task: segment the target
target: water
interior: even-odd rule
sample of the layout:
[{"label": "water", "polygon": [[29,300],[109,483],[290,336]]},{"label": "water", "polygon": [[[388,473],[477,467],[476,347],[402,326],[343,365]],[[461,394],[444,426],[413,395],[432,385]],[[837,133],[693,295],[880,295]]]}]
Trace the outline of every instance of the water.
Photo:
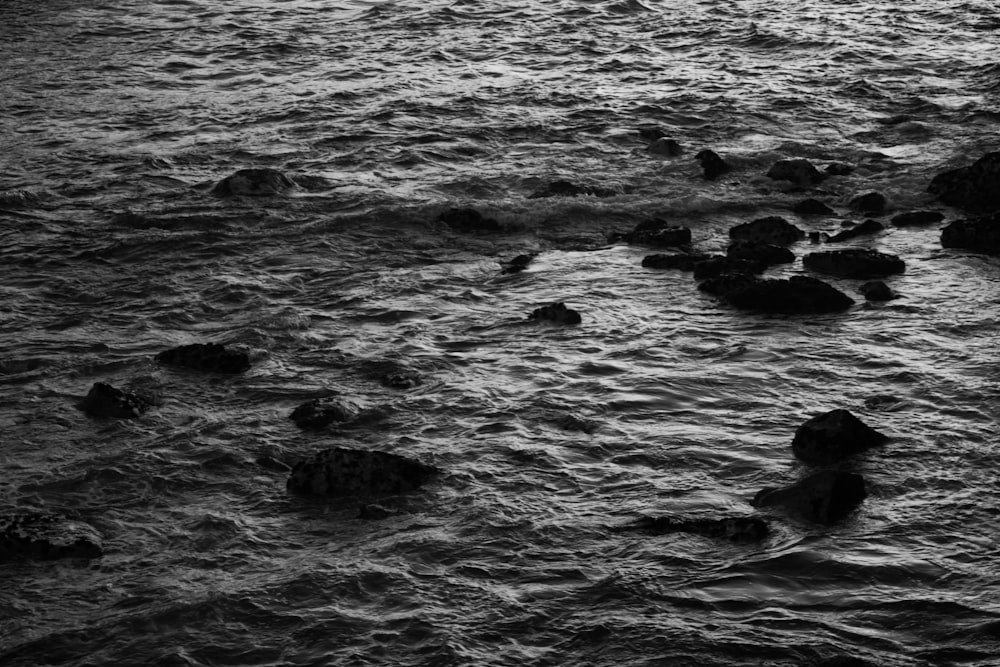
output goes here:
[{"label": "water", "polygon": [[[899,212],[934,205],[924,191],[932,174],[997,149],[1000,12],[992,2],[929,0],[897,7],[867,1],[488,2],[8,2],[0,6],[0,190],[28,192],[26,204],[0,207],[1,507],[76,511],[105,535],[106,556],[94,562],[5,563],[0,594],[0,665],[804,665],[838,654],[891,665],[1000,665],[996,319],[1000,266],[994,258],[941,249],[937,228],[897,229],[858,242],[905,258],[907,272],[889,282],[904,298],[831,316],[781,317],[738,313],[695,290],[690,274],[642,269],[643,248],[605,245],[606,236],[656,214],[692,227],[698,249],[722,250],[730,225],[777,213],[810,230],[836,232],[852,196],[878,189]],[[825,528],[773,513],[773,534],[761,544],[735,545],[693,535],[648,536],[612,530],[640,514],[750,515],[753,493],[802,474],[788,447],[795,428],[810,415],[845,407],[894,439],[852,464],[868,481],[870,497],[846,522]],[[313,501],[286,495],[283,474],[255,463],[263,455],[289,461],[335,443],[402,453],[442,467],[443,477],[421,492],[393,501],[400,513],[379,522],[357,519],[357,500]],[[254,351],[255,368],[239,378],[216,378],[158,368],[152,355],[176,344],[210,341],[242,345]],[[158,391],[163,403],[137,421],[93,421],[72,407],[97,380]],[[223,200],[207,193],[218,179],[248,166],[281,168],[307,186],[288,198]],[[343,393],[378,417],[320,434],[300,432],[286,416],[308,398]],[[804,193],[762,175],[783,156],[852,163],[857,170]],[[498,235],[454,233],[435,218],[451,206],[470,206],[520,230]],[[584,324],[571,328],[523,326],[526,312],[556,299],[582,311]],[[636,129],[660,125],[687,149],[676,159],[650,155]],[[426,381],[409,392],[384,388],[375,380],[390,361],[415,368]],[[718,151],[738,168],[718,181],[704,181],[692,156],[703,147]],[[559,178],[614,192],[610,197],[529,197]],[[842,217],[798,220],[787,209],[807,195],[822,198]],[[541,253],[526,272],[503,276],[500,263],[524,251]],[[830,281],[855,296],[858,280]]]}]

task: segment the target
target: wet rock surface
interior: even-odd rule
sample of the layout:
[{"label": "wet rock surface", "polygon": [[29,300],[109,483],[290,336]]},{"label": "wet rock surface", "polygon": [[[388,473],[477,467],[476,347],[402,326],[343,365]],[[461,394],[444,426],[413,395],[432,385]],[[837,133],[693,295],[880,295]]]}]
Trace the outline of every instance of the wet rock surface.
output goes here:
[{"label": "wet rock surface", "polygon": [[797,275],[787,279],[763,279],[745,275],[730,275],[708,280],[699,285],[700,290],[715,295],[724,302],[739,309],[779,314],[811,314],[839,312],[847,309],[855,303],[853,299],[831,285],[814,278]]},{"label": "wet rock surface", "polygon": [[888,441],[888,437],[868,426],[846,409],[836,409],[808,419],[797,429],[792,442],[792,449],[795,456],[806,463],[814,465],[828,465],[842,461]]},{"label": "wet rock surface", "polygon": [[93,527],[86,523],[68,518],[60,514],[35,512],[37,513],[12,513],[0,514],[0,560],[51,560],[67,558],[93,559],[103,556],[103,547],[101,537]]},{"label": "wet rock surface", "polygon": [[166,365],[200,371],[228,374],[238,374],[250,369],[251,365],[249,355],[245,352],[229,349],[222,344],[212,343],[203,344],[197,343],[176,347],[156,354],[156,361]]},{"label": "wet rock surface", "polygon": [[416,490],[438,473],[437,469],[419,461],[395,454],[379,451],[334,447],[319,452],[295,464],[287,481],[287,489],[292,493],[323,496],[383,496],[401,494]]},{"label": "wet rock surface", "polygon": [[732,240],[742,240],[783,246],[787,246],[806,237],[805,232],[793,224],[778,216],[769,216],[735,226],[730,229],[729,235]]},{"label": "wet rock surface", "polygon": [[941,230],[941,243],[943,248],[959,248],[990,255],[1000,255],[1000,213],[992,215],[954,221]]},{"label": "wet rock surface", "polygon": [[245,196],[262,197],[282,195],[289,193],[296,187],[296,183],[289,177],[277,170],[266,168],[256,168],[254,169],[242,169],[225,178],[214,186],[212,193],[218,196]]},{"label": "wet rock surface", "polygon": [[866,483],[860,474],[831,470],[823,470],[810,475],[788,486],[777,488],[766,488],[757,493],[752,502],[756,507],[778,507],[787,512],[807,520],[823,524],[832,524],[845,518],[859,506],[867,496]]},{"label": "wet rock surface", "polygon": [[844,250],[824,251],[811,253],[803,257],[803,266],[808,269],[822,273],[839,276],[855,278],[873,278],[904,273],[906,264],[899,257],[869,249],[861,248],[849,248]]},{"label": "wet rock surface", "polygon": [[1000,210],[1000,152],[989,152],[970,165],[942,172],[934,177],[927,188],[928,192],[935,195],[946,204],[970,211],[981,212],[991,212]]},{"label": "wet rock surface", "polygon": [[139,395],[116,388],[106,383],[97,382],[93,385],[87,395],[79,404],[79,408],[91,416],[97,418],[132,419],[140,416],[151,406],[152,401]]}]

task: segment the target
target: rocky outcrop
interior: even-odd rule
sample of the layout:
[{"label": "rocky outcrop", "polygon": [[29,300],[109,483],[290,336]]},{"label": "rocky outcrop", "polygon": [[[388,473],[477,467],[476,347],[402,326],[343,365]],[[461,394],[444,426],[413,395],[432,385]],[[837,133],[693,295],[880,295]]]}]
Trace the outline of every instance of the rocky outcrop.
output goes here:
[{"label": "rocky outcrop", "polygon": [[298,426],[303,429],[314,430],[322,429],[335,422],[346,422],[358,416],[360,409],[352,403],[346,400],[330,398],[315,398],[296,407],[288,417]]},{"label": "rocky outcrop", "polygon": [[461,232],[484,232],[493,233],[506,231],[506,227],[495,219],[486,217],[474,209],[468,208],[452,208],[443,212],[438,216],[438,220],[454,230]]},{"label": "rocky outcrop", "polygon": [[691,230],[686,227],[672,224],[665,220],[658,218],[654,218],[638,223],[631,232],[614,234],[609,237],[608,241],[612,243],[619,241],[624,241],[630,244],[638,244],[656,247],[676,247],[690,244],[692,239]]},{"label": "rocky outcrop", "polygon": [[822,273],[851,278],[874,278],[903,273],[905,269],[905,263],[897,256],[864,248],[848,248],[848,249],[811,253],[803,257],[803,266],[808,269]]},{"label": "rocky outcrop", "polygon": [[843,409],[835,409],[807,420],[797,429],[792,442],[792,449],[795,456],[804,462],[813,465],[829,465],[843,460],[886,442],[889,438],[868,426],[850,412]]},{"label": "rocky outcrop", "polygon": [[942,229],[941,236],[941,243],[944,248],[959,248],[990,255],[1000,255],[1000,213],[992,215],[954,221]]},{"label": "rocky outcrop", "polygon": [[296,183],[290,178],[281,172],[270,168],[257,168],[255,169],[242,169],[225,178],[215,185],[211,193],[218,196],[273,196],[286,194],[296,188]]},{"label": "rocky outcrop", "polygon": [[93,527],[88,524],[53,513],[12,513],[0,515],[0,560],[22,559],[41,560],[51,560],[65,558],[76,558],[91,559],[103,556],[103,549],[101,537]]},{"label": "rocky outcrop", "polygon": [[727,257],[739,260],[749,260],[763,263],[769,266],[774,265],[795,262],[795,254],[784,246],[748,240],[736,240],[727,248]]},{"label": "rocky outcrop", "polygon": [[706,180],[714,180],[723,175],[732,171],[733,167],[716,153],[713,151],[706,149],[697,153],[695,157],[703,171],[703,175]]},{"label": "rocky outcrop", "polygon": [[699,280],[706,280],[728,274],[758,274],[764,272],[769,266],[766,262],[749,259],[744,259],[720,255],[710,257],[693,265],[694,279]]},{"label": "rocky outcrop", "polygon": [[735,226],[728,231],[730,238],[736,240],[744,240],[783,246],[787,246],[805,237],[805,232],[793,224],[778,216],[769,216]]},{"label": "rocky outcrop", "polygon": [[578,311],[567,308],[563,302],[557,302],[535,309],[528,316],[528,320],[565,325],[573,325],[581,323],[582,319]]},{"label": "rocky outcrop", "polygon": [[928,192],[935,195],[946,204],[971,211],[990,212],[1000,210],[1000,152],[992,152],[986,154],[971,165],[943,172],[934,177],[928,187]]},{"label": "rocky outcrop", "polygon": [[850,297],[825,282],[807,276],[795,275],[788,279],[763,279],[747,275],[730,275],[704,281],[698,289],[714,295],[725,303],[740,309],[779,314],[812,314],[837,312],[845,310],[855,303]]},{"label": "rocky outcrop", "polygon": [[791,485],[780,488],[766,488],[757,493],[752,502],[755,507],[779,507],[792,514],[797,515],[807,520],[825,524],[831,524],[844,518],[854,510],[868,496],[863,476],[853,473],[830,470],[822,470],[806,477]]},{"label": "rocky outcrop", "polygon": [[688,254],[682,253],[675,253],[671,254],[655,254],[644,257],[640,265],[647,268],[664,269],[675,269],[685,271],[693,271],[696,264],[711,259],[712,255],[701,253]]},{"label": "rocky outcrop", "polygon": [[869,192],[853,198],[849,203],[849,207],[854,211],[874,215],[879,215],[884,213],[888,202],[886,198],[883,194],[876,192]]},{"label": "rocky outcrop", "polygon": [[439,471],[434,467],[409,458],[385,452],[336,447],[320,451],[295,465],[287,481],[287,488],[290,492],[309,495],[330,496],[384,496],[410,492],[419,488]]},{"label": "rocky outcrop", "polygon": [[224,345],[213,343],[202,344],[198,343],[176,347],[156,354],[156,361],[166,365],[201,371],[230,374],[243,373],[251,367],[249,355],[245,352],[226,349]]},{"label": "rocky outcrop", "polygon": [[898,295],[894,293],[892,289],[883,281],[877,280],[863,283],[857,290],[863,295],[867,301],[888,301],[898,298]]},{"label": "rocky outcrop", "polygon": [[823,202],[814,198],[808,198],[794,205],[792,211],[800,216],[827,216],[834,215],[835,211]]},{"label": "rocky outcrop", "polygon": [[843,230],[832,236],[827,239],[828,242],[842,242],[860,236],[874,234],[884,231],[885,227],[880,223],[874,220],[866,219],[863,223]]},{"label": "rocky outcrop", "polygon": [[639,530],[650,534],[689,533],[708,537],[725,539],[735,542],[748,542],[763,540],[769,534],[769,526],[765,520],[755,517],[730,517],[714,519],[642,516],[634,522],[625,526],[625,529]]},{"label": "rocky outcrop", "polygon": [[92,417],[101,418],[124,419],[137,418],[150,407],[151,401],[133,393],[123,391],[105,383],[94,383],[87,395],[79,404],[79,408]]},{"label": "rocky outcrop", "polygon": [[944,218],[944,214],[938,211],[914,211],[896,215],[891,220],[891,224],[896,227],[905,227],[925,225],[941,222]]},{"label": "rocky outcrop", "polygon": [[816,184],[822,181],[825,177],[809,160],[802,158],[780,160],[774,163],[765,175],[774,180],[782,180],[789,181],[803,187]]}]

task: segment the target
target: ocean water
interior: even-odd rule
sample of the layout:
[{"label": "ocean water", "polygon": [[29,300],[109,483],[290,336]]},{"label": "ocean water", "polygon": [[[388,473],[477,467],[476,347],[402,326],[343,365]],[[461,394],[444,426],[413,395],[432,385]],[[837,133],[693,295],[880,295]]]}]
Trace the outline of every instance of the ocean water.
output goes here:
[{"label": "ocean water", "polygon": [[[99,560],[0,564],[0,665],[516,665],[647,666],[810,665],[837,655],[887,666],[1000,665],[998,258],[940,248],[938,225],[895,229],[855,243],[902,256],[907,272],[888,281],[902,299],[866,305],[854,280],[829,280],[859,301],[845,314],[785,317],[738,312],[697,291],[690,274],[641,268],[647,249],[605,241],[651,216],[690,226],[698,250],[721,251],[731,225],[780,214],[807,230],[833,233],[850,219],[849,199],[874,189],[888,196],[893,213],[930,208],[961,218],[925,193],[930,177],[1000,146],[1000,8],[991,0],[776,0],[256,1],[3,0],[0,7],[0,249],[0,509],[72,512],[101,531],[107,554]],[[845,522],[823,527],[771,511],[772,535],[748,546],[690,534],[652,536],[615,530],[643,513],[709,517],[758,514],[749,501],[760,488],[789,483],[808,471],[791,456],[791,435],[805,419],[834,408],[847,408],[893,440],[847,464],[866,478],[870,497]],[[289,462],[334,445],[391,451],[435,464],[444,474],[419,492],[383,501],[396,512],[380,521],[358,519],[358,499],[307,500],[285,493],[286,472],[259,465],[262,456]],[[160,368],[152,356],[174,345],[213,340],[252,350],[254,368],[234,378]],[[95,381],[157,393],[161,402],[137,421],[92,420],[74,407]],[[287,197],[220,199],[209,192],[216,181],[246,166],[280,168],[303,186]],[[287,415],[309,398],[342,395],[368,409],[369,418],[317,433],[300,431]],[[804,190],[763,176],[773,161],[790,157],[855,165],[853,173]],[[436,219],[450,207],[471,207],[510,226],[502,234],[458,233]],[[584,317],[577,327],[526,326],[528,311],[561,300]],[[637,130],[658,125],[686,149],[676,158],[650,154]],[[417,370],[425,381],[411,390],[385,389],[376,378],[393,363]],[[706,182],[693,155],[707,147],[736,165],[732,174]],[[531,197],[557,179],[599,189],[607,196]],[[789,208],[806,197],[822,198],[838,215],[799,220]],[[539,255],[522,274],[502,274],[502,263],[526,251]],[[802,273],[800,261],[769,274]]]}]

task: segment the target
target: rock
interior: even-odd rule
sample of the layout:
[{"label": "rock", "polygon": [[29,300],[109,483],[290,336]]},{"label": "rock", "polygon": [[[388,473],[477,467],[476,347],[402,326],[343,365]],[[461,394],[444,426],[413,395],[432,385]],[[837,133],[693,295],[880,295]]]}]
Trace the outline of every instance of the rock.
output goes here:
[{"label": "rock", "polygon": [[779,507],[808,520],[826,524],[831,524],[845,517],[857,507],[867,496],[864,479],[859,474],[830,470],[821,470],[789,486],[781,488],[766,488],[757,493],[752,502],[757,507]]},{"label": "rock", "polygon": [[211,193],[220,196],[273,196],[285,194],[294,189],[297,185],[293,180],[281,172],[270,168],[259,168],[257,169],[242,169],[225,178],[215,185]]},{"label": "rock", "polygon": [[818,244],[828,239],[829,235],[824,232],[814,231],[810,231],[808,234],[809,241],[813,244]]},{"label": "rock", "polygon": [[787,248],[782,246],[754,241],[738,240],[731,243],[727,250],[727,257],[734,259],[751,260],[764,263],[769,266],[779,264],[795,262],[795,254]]},{"label": "rock", "polygon": [[1000,152],[992,152],[986,154],[971,165],[943,172],[934,177],[928,187],[928,192],[935,195],[946,204],[971,211],[992,212],[1000,209]]},{"label": "rock", "polygon": [[537,254],[521,254],[511,259],[503,270],[502,274],[511,274],[521,272],[533,261]]},{"label": "rock", "polygon": [[786,180],[801,186],[815,185],[825,179],[824,173],[819,172],[811,162],[803,158],[782,159],[774,163],[765,175],[773,180]]},{"label": "rock", "polygon": [[664,269],[676,269],[684,271],[693,271],[695,264],[710,259],[712,255],[701,253],[692,254],[677,253],[673,254],[655,254],[644,257],[640,265],[647,268]]},{"label": "rock", "polygon": [[37,206],[40,202],[39,196],[32,192],[25,190],[0,190],[0,207],[7,208],[28,208]]},{"label": "rock", "polygon": [[718,277],[725,274],[760,274],[770,266],[765,262],[757,260],[736,258],[725,256],[712,256],[705,260],[695,263],[693,269],[695,280],[703,280]]},{"label": "rock", "polygon": [[905,263],[897,256],[865,248],[848,248],[843,250],[824,251],[807,254],[803,258],[803,266],[808,269],[832,275],[854,278],[882,277],[888,275],[899,274],[905,272]]},{"label": "rock", "polygon": [[722,301],[736,308],[779,314],[811,314],[837,312],[845,310],[855,303],[853,299],[825,282],[807,276],[795,275],[788,279],[763,279],[745,275],[729,275],[705,281],[699,285],[699,290],[718,296]]},{"label": "rock", "polygon": [[228,350],[224,345],[214,343],[194,344],[184,345],[161,352],[156,355],[156,360],[161,363],[172,366],[187,368],[200,371],[233,374],[242,373],[251,367],[249,356],[246,352]]},{"label": "rock", "polygon": [[105,383],[94,383],[87,395],[79,404],[79,408],[91,416],[98,418],[107,418],[126,419],[137,418],[150,407],[152,402],[136,394],[123,391]]},{"label": "rock", "polygon": [[732,171],[733,167],[713,151],[706,149],[696,153],[695,158],[699,163],[703,170],[704,178],[708,180],[714,180],[720,176]]},{"label": "rock", "polygon": [[654,154],[672,157],[680,155],[683,151],[679,143],[673,139],[665,137],[660,137],[650,143],[646,150]]},{"label": "rock", "polygon": [[874,220],[867,219],[862,223],[854,227],[844,230],[828,238],[828,242],[842,242],[859,236],[878,233],[884,231],[885,227],[880,223]]},{"label": "rock", "polygon": [[854,166],[849,164],[838,162],[834,162],[827,165],[824,170],[825,173],[832,176],[843,176],[851,174],[854,170]]},{"label": "rock", "polygon": [[944,218],[944,214],[937,211],[916,211],[901,214],[894,216],[891,220],[892,225],[898,227],[905,227],[936,223],[941,222]]},{"label": "rock", "polygon": [[560,180],[549,183],[546,187],[535,192],[529,196],[529,199],[555,197],[571,197],[584,196],[607,197],[614,196],[623,193],[621,191],[605,188],[575,184],[571,182],[563,180]]},{"label": "rock", "polygon": [[860,286],[858,291],[869,301],[888,301],[898,298],[898,295],[893,292],[885,282],[879,280],[866,282]]},{"label": "rock", "polygon": [[943,248],[960,248],[991,255],[1000,255],[1000,212],[987,216],[954,221],[942,229],[941,236],[941,243]]},{"label": "rock", "polygon": [[850,209],[858,212],[876,215],[884,213],[888,202],[883,194],[876,192],[868,192],[852,199],[849,204]]},{"label": "rock", "polygon": [[668,136],[668,134],[664,129],[659,126],[651,125],[646,125],[638,128],[637,132],[640,138],[650,143],[654,142],[659,139]]},{"label": "rock", "polygon": [[382,385],[388,388],[397,389],[412,389],[422,384],[423,380],[421,376],[417,371],[408,369],[401,369],[394,371],[388,372],[380,376],[379,380]]},{"label": "rock", "polygon": [[805,232],[793,224],[778,216],[769,216],[735,226],[729,230],[729,235],[731,239],[747,240],[783,246],[789,245],[805,237]]},{"label": "rock", "polygon": [[311,495],[332,496],[358,495],[367,496],[379,496],[400,494],[416,490],[439,471],[435,468],[412,459],[385,452],[335,447],[318,452],[294,466],[287,482],[287,489],[291,492]]},{"label": "rock", "polygon": [[662,534],[679,532],[697,534],[707,537],[727,539],[734,542],[745,542],[763,540],[769,534],[769,526],[764,520],[756,517],[731,517],[716,519],[691,519],[685,518],[644,516],[623,528],[640,530],[653,534]]},{"label": "rock", "polygon": [[828,465],[838,462],[886,442],[890,438],[869,427],[847,410],[836,409],[807,420],[797,429],[792,442],[792,449],[795,456],[804,462],[813,465]]},{"label": "rock", "polygon": [[291,466],[277,458],[269,455],[262,455],[255,458],[255,463],[263,468],[276,472],[281,472],[286,473],[291,471]]},{"label": "rock", "polygon": [[549,322],[556,324],[562,324],[573,325],[581,323],[582,319],[580,313],[574,310],[567,308],[563,302],[556,302],[536,309],[528,316],[529,320]]},{"label": "rock", "polygon": [[658,218],[654,218],[638,223],[630,233],[618,235],[618,238],[630,244],[636,244],[649,245],[655,247],[674,247],[686,245],[691,243],[692,236],[689,228],[672,224],[665,220]]},{"label": "rock", "polygon": [[835,211],[823,202],[813,198],[809,198],[797,203],[793,207],[793,212],[800,216],[822,215],[825,216],[834,215]]},{"label": "rock", "polygon": [[504,226],[494,219],[485,217],[476,210],[469,208],[453,208],[443,212],[438,216],[438,220],[456,231],[465,232],[500,232],[505,230]]},{"label": "rock", "polygon": [[360,412],[358,406],[346,401],[330,398],[316,398],[297,406],[289,416],[300,428],[313,430],[324,428],[334,422],[345,422],[357,417]]},{"label": "rock", "polygon": [[0,560],[20,559],[49,560],[64,558],[82,558],[89,559],[98,558],[103,555],[102,540],[96,530],[88,524],[70,519],[62,515],[50,513],[13,513],[0,515]]}]

